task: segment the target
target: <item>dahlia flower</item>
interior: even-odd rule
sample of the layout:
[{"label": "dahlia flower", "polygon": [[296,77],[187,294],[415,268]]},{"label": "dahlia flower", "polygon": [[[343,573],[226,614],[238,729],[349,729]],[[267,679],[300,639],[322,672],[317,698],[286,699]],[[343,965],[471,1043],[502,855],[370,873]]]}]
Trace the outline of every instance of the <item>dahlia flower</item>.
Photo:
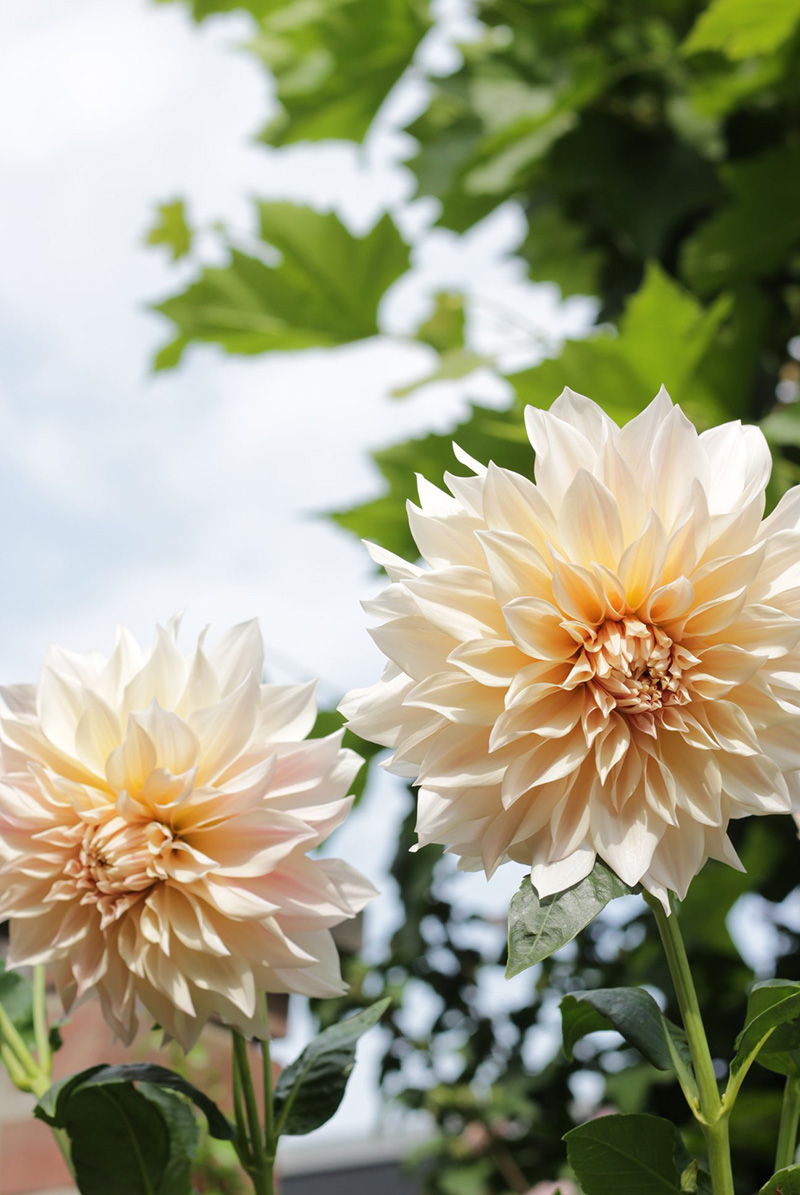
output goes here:
[{"label": "dahlia flower", "polygon": [[348,695],[342,707],[356,733],[392,748],[390,769],[419,783],[418,843],[444,843],[467,868],[491,872],[507,858],[526,864],[540,897],[563,890],[587,876],[599,855],[628,885],[641,884],[665,902],[667,889],[681,896],[709,856],[741,867],[726,833],[731,818],[796,810],[800,803],[800,486],[762,522],[771,454],[760,430],[734,422],[699,434],[663,389],[647,409],[621,429],[592,401],[566,389],[549,411],[528,408],[525,421],[535,456],[534,480],[455,451],[473,476],[446,476],[449,495],[420,478],[420,506],[409,504],[409,521],[425,567],[370,549],[392,582],[366,609],[384,621],[370,632],[390,662],[379,684]]},{"label": "dahlia flower", "polygon": [[341,733],[304,742],[315,720],[314,684],[262,685],[262,641],[256,622],[231,629],[210,651],[201,640],[190,659],[177,648],[175,624],[158,630],[154,646],[146,655],[123,628],[110,658],[49,649],[38,686],[15,686],[1,691],[11,713],[0,721],[4,773],[0,781],[0,915],[11,918],[9,966],[49,963],[65,1009],[92,993],[99,995],[106,1021],[126,1044],[136,1035],[138,1004],[187,1050],[213,1013],[248,1035],[264,1036],[267,1031],[260,990],[327,996],[344,990],[330,927],[356,914],[375,893],[371,885],[343,861],[307,857],[345,817],[353,800],[346,795],[361,760],[341,745]]}]

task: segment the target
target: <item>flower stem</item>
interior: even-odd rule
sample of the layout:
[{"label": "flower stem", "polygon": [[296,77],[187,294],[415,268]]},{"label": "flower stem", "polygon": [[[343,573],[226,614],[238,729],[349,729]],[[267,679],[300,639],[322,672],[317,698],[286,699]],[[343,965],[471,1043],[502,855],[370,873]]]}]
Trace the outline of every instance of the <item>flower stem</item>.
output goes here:
[{"label": "flower stem", "polygon": [[274,1164],[277,1148],[277,1139],[275,1134],[273,1089],[272,1081],[271,1040],[269,1028],[269,1009],[267,993],[264,993],[265,1015],[267,1026],[267,1035],[262,1041],[263,1092],[264,1108],[266,1153],[270,1162]]},{"label": "flower stem", "polygon": [[243,1166],[249,1171],[252,1164],[252,1158],[246,1126],[242,1095],[241,1080],[235,1052],[232,1057],[232,1072],[234,1113],[236,1128],[236,1151]]},{"label": "flower stem", "polygon": [[35,1080],[40,1077],[40,1071],[31,1053],[2,1004],[0,1004],[0,1038],[16,1058],[22,1069],[26,1074],[28,1082],[27,1090],[32,1090],[29,1080]]},{"label": "flower stem", "polygon": [[679,926],[675,902],[671,898],[671,915],[667,915],[659,900],[644,892],[644,898],[654,913],[665,952],[688,1040],[698,1087],[699,1111],[695,1113],[703,1129],[710,1165],[713,1195],[734,1195],[729,1138],[728,1109],[723,1108],[694,983]]},{"label": "flower stem", "polygon": [[267,1156],[256,1100],[254,1086],[250,1067],[246,1041],[240,1032],[233,1030],[234,1064],[238,1070],[239,1080],[244,1101],[247,1122],[249,1149],[252,1161],[248,1169],[256,1195],[273,1195],[273,1159]]},{"label": "flower stem", "polygon": [[44,965],[39,964],[34,968],[33,983],[33,1017],[38,1066],[50,1079],[52,1068],[46,1000],[46,977]]},{"label": "flower stem", "polygon": [[795,1159],[798,1125],[800,1121],[800,1077],[791,1075],[786,1080],[781,1116],[775,1166],[776,1171],[793,1164]]}]

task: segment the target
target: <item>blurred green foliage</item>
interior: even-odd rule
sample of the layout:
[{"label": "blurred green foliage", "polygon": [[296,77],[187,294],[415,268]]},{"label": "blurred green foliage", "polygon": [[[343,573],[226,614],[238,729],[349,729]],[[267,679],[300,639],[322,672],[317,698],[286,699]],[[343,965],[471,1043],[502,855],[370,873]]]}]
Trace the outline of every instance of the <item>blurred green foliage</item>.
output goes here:
[{"label": "blurred green foliage", "polygon": [[[505,411],[474,405],[454,434],[433,434],[377,451],[374,458],[386,485],[377,498],[334,516],[341,526],[403,554],[414,555],[404,511],[418,471],[435,482],[454,465],[452,438],[475,457],[530,473],[531,457],[519,417],[526,402],[547,407],[565,384],[590,395],[621,421],[642,409],[663,382],[700,427],[731,419],[761,422],[776,458],[770,501],[800,478],[800,259],[800,2],[791,0],[463,0],[478,25],[451,74],[428,74],[424,108],[408,127],[416,195],[434,200],[437,224],[461,234],[502,205],[513,201],[524,215],[526,231],[519,250],[531,280],[556,283],[564,296],[587,293],[597,298],[597,327],[536,366],[508,375],[510,401]],[[417,1160],[431,1195],[507,1195],[564,1173],[563,1135],[597,1103],[629,1114],[646,1110],[683,1124],[686,1148],[701,1151],[676,1086],[616,1039],[587,1039],[576,1046],[577,1064],[565,1063],[552,1030],[559,996],[571,990],[646,983],[667,993],[669,985],[650,915],[636,904],[624,925],[602,916],[558,955],[515,979],[503,1012],[487,994],[505,966],[505,928],[464,913],[457,903],[450,862],[433,847],[412,856],[414,801],[411,796],[392,872],[404,915],[383,960],[348,963],[352,994],[318,1010],[325,1021],[384,994],[393,996],[392,1039],[383,1062],[384,1091],[413,1108],[425,1108],[441,1131]],[[221,229],[229,262],[212,270],[197,259],[195,278],[157,308],[173,322],[173,339],[156,366],[171,368],[189,344],[207,341],[230,353],[335,346],[385,332],[378,313],[383,294],[409,267],[409,249],[388,216],[364,236],[354,236],[336,217],[285,204],[261,204],[248,245]],[[331,138],[362,142],[398,77],[426,75],[418,47],[443,6],[421,0],[171,0],[188,5],[197,21],[238,9],[253,18],[249,51],[274,75],[278,108],[263,137],[273,146]],[[727,930],[729,912],[746,893],[761,894],[750,910],[770,967],[788,980],[800,978],[800,938],[786,898],[796,891],[797,847],[792,823],[772,817],[733,827],[747,876],[710,863],[692,887],[683,922],[716,1057],[728,1057],[743,1018],[742,992],[754,979]],[[780,1077],[756,1067],[736,1109],[737,1191],[752,1192],[770,1175]],[[429,377],[465,377],[486,359],[473,348],[460,296],[438,296],[415,338],[436,355]],[[165,204],[151,237],[178,252],[191,243]],[[427,1024],[411,1033],[405,1009],[424,991]],[[532,1069],[523,1059],[528,1050],[544,1061]]]}]

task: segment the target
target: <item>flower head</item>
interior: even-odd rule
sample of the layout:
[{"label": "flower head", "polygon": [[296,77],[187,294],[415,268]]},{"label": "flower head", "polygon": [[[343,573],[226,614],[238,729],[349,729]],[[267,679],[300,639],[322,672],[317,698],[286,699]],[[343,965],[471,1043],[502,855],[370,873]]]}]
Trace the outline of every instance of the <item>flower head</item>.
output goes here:
[{"label": "flower head", "polygon": [[771,459],[761,431],[735,422],[699,434],[663,390],[644,412],[620,429],[593,401],[566,390],[547,412],[529,407],[525,420],[535,456],[534,480],[459,454],[474,476],[446,476],[449,495],[420,478],[420,506],[409,505],[410,525],[426,568],[372,548],[392,583],[367,609],[385,621],[371,632],[390,662],[377,686],[350,694],[342,706],[356,732],[394,749],[390,769],[419,782],[418,840],[445,844],[468,867],[492,871],[506,858],[526,863],[541,897],[584,879],[599,855],[628,884],[640,883],[663,899],[668,888],[682,895],[709,856],[740,866],[726,833],[729,819],[791,810],[800,798],[800,489],[792,490],[762,523]]},{"label": "flower head", "polygon": [[126,1043],[137,1031],[137,1003],[187,1049],[213,1014],[251,1035],[264,1035],[266,1027],[260,991],[289,991],[324,997],[344,990],[330,927],[356,914],[375,893],[370,883],[342,861],[307,857],[345,817],[353,800],[346,795],[361,760],[341,745],[341,734],[304,742],[315,721],[314,685],[261,684],[263,652],[259,627],[253,622],[233,628],[209,651],[201,640],[189,659],[176,647],[175,626],[158,630],[154,647],[146,655],[122,628],[110,659],[49,649],[38,686],[16,686],[2,691],[10,712],[0,723],[5,774],[0,781],[0,913],[11,919],[10,966],[50,962],[65,1008],[96,991],[108,1022]]}]

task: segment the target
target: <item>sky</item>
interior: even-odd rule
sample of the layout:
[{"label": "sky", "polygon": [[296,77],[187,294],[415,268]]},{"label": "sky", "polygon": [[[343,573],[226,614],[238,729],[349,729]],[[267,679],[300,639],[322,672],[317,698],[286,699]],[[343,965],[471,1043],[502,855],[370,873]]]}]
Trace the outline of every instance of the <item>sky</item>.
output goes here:
[{"label": "sky", "polygon": [[[381,488],[367,451],[428,430],[449,430],[465,412],[469,399],[503,403],[509,392],[487,372],[425,389],[403,402],[388,398],[391,389],[426,373],[429,351],[399,340],[423,318],[435,289],[465,291],[475,348],[497,353],[504,364],[523,365],[565,335],[582,333],[592,313],[587,300],[562,304],[554,287],[528,285],[513,251],[522,236],[521,214],[507,207],[467,238],[430,230],[431,203],[411,203],[412,179],[400,164],[411,143],[396,125],[425,101],[421,82],[412,80],[392,96],[363,150],[344,144],[273,151],[253,142],[274,104],[269,81],[239,48],[250,26],[236,17],[194,25],[179,4],[158,6],[141,0],[29,0],[0,6],[0,506],[0,560],[0,683],[34,680],[51,641],[77,651],[110,650],[117,622],[149,642],[155,623],[185,609],[185,646],[209,622],[213,632],[255,615],[262,621],[270,680],[319,678],[324,703],[377,678],[381,664],[359,604],[378,584],[362,546],[317,515],[370,498]],[[251,228],[251,196],[292,199],[337,212],[355,232],[364,232],[388,209],[415,246],[412,271],[386,297],[381,316],[389,335],[339,349],[236,359],[206,347],[190,350],[179,370],[153,377],[149,363],[170,329],[148,306],[180,287],[192,271],[142,243],[157,203],[186,196],[193,222],[204,227],[221,218],[238,230]],[[386,776],[333,845],[381,887],[402,808],[402,796]],[[454,40],[475,36],[461,0],[441,0],[441,25],[424,48],[425,61],[444,71],[458,63]],[[488,885],[478,877],[458,877],[462,897],[491,916],[501,916],[522,872],[513,866]],[[327,1131],[340,1135],[361,1130],[376,1047],[368,1050],[349,1098]],[[373,950],[397,922],[389,888],[366,924]],[[302,1044],[308,1020],[297,1010],[286,1052]],[[209,234],[201,243],[207,260],[214,260],[215,246]],[[533,332],[520,340],[520,322]]]}]

